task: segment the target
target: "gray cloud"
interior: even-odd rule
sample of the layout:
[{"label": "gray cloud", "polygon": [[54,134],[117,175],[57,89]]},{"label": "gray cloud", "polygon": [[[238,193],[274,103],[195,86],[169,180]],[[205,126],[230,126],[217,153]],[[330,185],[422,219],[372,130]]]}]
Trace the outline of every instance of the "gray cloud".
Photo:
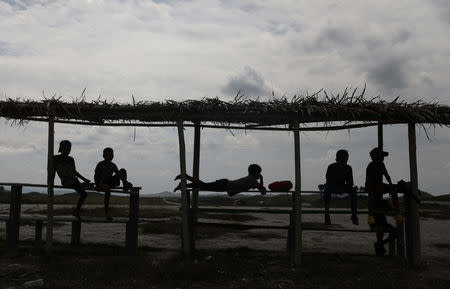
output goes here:
[{"label": "gray cloud", "polygon": [[353,40],[353,37],[350,31],[349,31],[344,28],[326,27],[319,32],[319,34],[312,44],[306,46],[306,51],[315,51],[332,50],[337,47],[341,47],[343,46],[350,45]]},{"label": "gray cloud", "polygon": [[435,7],[438,13],[442,20],[446,22],[448,24],[450,24],[450,2],[447,0],[434,0],[430,1]]},{"label": "gray cloud", "polygon": [[403,43],[408,41],[411,37],[411,33],[409,31],[405,30],[401,30],[394,36],[392,41],[393,43],[394,44]]},{"label": "gray cloud", "polygon": [[240,90],[242,95],[243,94],[250,96],[266,96],[270,94],[269,90],[266,87],[265,82],[262,76],[255,70],[249,66],[245,66],[243,73],[238,76],[233,77],[229,79],[228,83],[222,88],[222,92],[228,95],[236,95]]},{"label": "gray cloud", "polygon": [[408,75],[408,60],[403,57],[395,57],[390,57],[379,63],[376,63],[374,67],[370,68],[368,71],[368,77],[370,81],[375,83],[390,92],[393,89],[402,89],[408,87],[409,82]]}]

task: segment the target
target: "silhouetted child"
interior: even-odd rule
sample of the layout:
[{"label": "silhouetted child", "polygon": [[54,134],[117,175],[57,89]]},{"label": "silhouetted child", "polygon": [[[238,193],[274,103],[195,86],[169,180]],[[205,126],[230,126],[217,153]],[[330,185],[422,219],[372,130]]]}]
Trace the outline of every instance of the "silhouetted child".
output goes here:
[{"label": "silhouetted child", "polygon": [[[374,206],[383,199],[383,194],[388,193],[391,195],[395,216],[395,220],[399,221],[403,221],[403,217],[400,213],[399,201],[397,193],[399,189],[398,185],[393,185],[384,163],[384,157],[388,156],[388,152],[384,152],[378,148],[374,148],[369,153],[372,159],[372,160],[367,167],[366,172],[366,182],[365,186],[368,193],[368,224],[375,224],[374,211]],[[383,183],[383,176],[385,177],[389,184]]]},{"label": "silhouetted child", "polygon": [[[392,210],[387,200],[382,199],[378,200],[374,206],[374,223],[370,225],[371,230],[376,233],[377,240],[374,244],[375,252],[377,256],[385,256],[385,250],[384,245],[392,241],[397,238],[397,231],[395,227],[388,223],[385,214]],[[384,239],[384,234],[388,232],[388,238]]]},{"label": "silhouetted child", "polygon": [[98,163],[95,169],[95,173],[94,177],[96,189],[98,191],[103,191],[105,194],[104,198],[105,216],[108,220],[113,220],[109,209],[110,193],[110,189],[120,185],[120,181],[122,181],[124,191],[128,191],[132,188],[132,184],[127,181],[127,174],[126,170],[122,168],[119,171],[118,167],[111,161],[114,157],[114,153],[112,148],[107,147],[103,151],[103,156],[104,160]]},{"label": "silhouetted child", "polygon": [[53,156],[54,171],[53,174],[56,172],[61,180],[61,184],[62,186],[75,189],[80,195],[76,208],[72,214],[78,219],[80,219],[80,210],[87,196],[87,194],[83,186],[79,181],[78,178],[82,179],[86,183],[90,183],[89,179],[85,178],[79,173],[76,170],[74,159],[69,155],[71,151],[71,142],[68,140],[64,140],[60,142],[58,153],[59,152],[60,154]]},{"label": "silhouetted child", "polygon": [[[229,196],[233,196],[241,192],[256,188],[264,195],[267,191],[263,184],[263,177],[261,174],[262,169],[259,165],[255,164],[251,164],[248,168],[248,176],[236,180],[222,179],[216,180],[215,182],[211,182],[207,183],[188,175],[186,176],[188,180],[192,182],[187,184],[187,188],[195,188],[206,191],[227,191]],[[174,192],[181,189],[181,182],[174,190]],[[178,175],[175,180],[181,179],[181,175]]]},{"label": "silhouetted child", "polygon": [[324,187],[324,192],[325,220],[325,224],[329,225],[331,222],[329,211],[331,199],[331,194],[349,194],[351,201],[351,219],[354,225],[358,225],[359,223],[357,215],[357,193],[353,181],[353,175],[351,166],[347,164],[349,156],[348,152],[342,149],[336,152],[336,162],[329,165],[326,174],[326,183]]}]

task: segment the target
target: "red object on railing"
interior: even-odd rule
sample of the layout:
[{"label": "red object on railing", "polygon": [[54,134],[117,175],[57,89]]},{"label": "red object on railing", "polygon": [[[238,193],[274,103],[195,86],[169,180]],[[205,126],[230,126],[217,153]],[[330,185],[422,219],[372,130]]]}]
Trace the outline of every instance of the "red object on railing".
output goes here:
[{"label": "red object on railing", "polygon": [[271,191],[275,191],[282,192],[286,191],[286,192],[290,190],[293,186],[292,182],[290,181],[278,181],[272,183],[268,186]]}]

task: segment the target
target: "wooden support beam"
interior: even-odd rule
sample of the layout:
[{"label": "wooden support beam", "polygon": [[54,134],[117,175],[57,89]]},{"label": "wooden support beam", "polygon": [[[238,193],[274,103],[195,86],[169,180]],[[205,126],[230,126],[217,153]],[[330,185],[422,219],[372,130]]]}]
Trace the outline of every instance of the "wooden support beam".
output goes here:
[{"label": "wooden support beam", "polygon": [[[194,128],[194,139],[193,172],[193,177],[200,180],[199,168],[200,170],[200,131],[201,133],[200,126],[200,122],[196,122]],[[199,191],[197,188],[193,188],[192,193],[192,208],[191,213],[192,211],[191,218],[192,218],[191,223],[191,240],[192,250],[195,250],[196,231],[196,227],[198,219],[198,205]]]},{"label": "wooden support beam", "polygon": [[48,123],[48,147],[47,170],[47,185],[48,189],[47,210],[47,215],[46,238],[46,250],[48,254],[51,254],[52,249],[53,245],[53,212],[54,192],[53,188],[54,184],[54,166],[53,162],[54,146],[54,120],[53,116],[49,116]]},{"label": "wooden support beam", "polygon": [[41,220],[37,220],[35,223],[35,246],[40,247],[42,244],[42,235],[43,221]]},{"label": "wooden support beam", "polygon": [[135,193],[130,195],[129,204],[129,219],[126,226],[126,246],[128,253],[128,255],[133,256],[137,255],[138,243],[138,238],[139,208],[139,193]]},{"label": "wooden support beam", "polygon": [[299,124],[296,120],[293,124],[294,138],[294,146],[295,168],[295,193],[293,193],[293,203],[294,225],[294,242],[293,246],[294,250],[293,263],[295,265],[301,265],[302,261],[302,243],[301,212],[301,168],[300,143]]},{"label": "wooden support beam", "polygon": [[11,186],[11,194],[10,209],[9,220],[7,223],[7,241],[8,255],[14,256],[17,255],[19,238],[20,226],[21,203],[22,195],[22,186]]},{"label": "wooden support beam", "polygon": [[[420,264],[421,256],[420,224],[419,213],[419,204],[411,197],[405,194],[406,228],[406,251],[407,261],[410,266],[416,266]],[[411,193],[418,196],[418,179],[417,168],[416,145],[416,139],[415,124],[411,122],[408,126],[409,150],[410,173],[411,189]]]},{"label": "wooden support beam", "polygon": [[383,150],[383,125],[382,123],[378,123],[378,148],[381,150]]},{"label": "wooden support beam", "polygon": [[191,255],[191,247],[190,222],[190,218],[189,197],[188,193],[186,186],[186,158],[184,132],[183,122],[181,120],[177,122],[178,128],[179,147],[180,163],[181,183],[182,205],[182,253],[184,258],[190,259]]},{"label": "wooden support beam", "polygon": [[404,237],[405,239],[404,228],[404,223],[400,221],[398,221],[396,222],[397,234],[397,240],[396,238],[397,244],[397,251],[396,249],[397,256],[405,257],[403,256],[405,256]]},{"label": "wooden support beam", "polygon": [[81,221],[77,220],[76,221],[72,221],[71,240],[71,245],[78,245],[80,244],[81,228]]}]

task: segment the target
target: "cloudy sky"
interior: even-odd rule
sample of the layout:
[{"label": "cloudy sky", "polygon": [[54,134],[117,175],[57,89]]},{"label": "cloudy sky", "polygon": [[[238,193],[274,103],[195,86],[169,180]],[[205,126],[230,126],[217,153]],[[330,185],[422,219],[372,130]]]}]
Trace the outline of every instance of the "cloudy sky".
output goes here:
[{"label": "cloudy sky", "polygon": [[[367,97],[379,95],[387,100],[399,96],[408,101],[422,99],[450,105],[450,43],[448,33],[450,22],[450,2],[445,0],[371,1],[290,1],[278,0],[140,1],[101,1],[91,0],[61,1],[29,0],[17,1],[8,0],[0,2],[0,98],[41,99],[45,96],[60,96],[69,101],[80,96],[86,87],[86,99],[114,99],[119,102],[132,102],[132,94],[136,100],[193,99],[216,96],[226,100],[232,98],[239,90],[248,97],[289,96],[311,93],[323,88],[332,93],[339,93],[346,87],[362,87],[367,84]],[[70,139],[73,143],[72,154],[81,173],[92,180],[95,164],[100,161],[102,148],[109,145],[115,149],[117,165],[128,169],[131,181],[144,187],[144,193],[156,193],[174,188],[173,176],[179,172],[177,132],[172,128],[137,128],[135,141],[133,128],[111,128],[61,125],[57,124],[55,140]],[[202,135],[201,176],[206,180],[214,180],[221,177],[235,178],[245,175],[249,163],[261,163],[266,182],[288,179],[293,180],[293,135],[284,132],[232,131],[204,129]],[[324,181],[324,172],[339,148],[348,148],[357,185],[363,185],[366,166],[369,161],[368,152],[377,144],[376,127],[339,132],[319,133],[301,133],[303,189],[314,189]],[[20,128],[1,118],[0,159],[1,181],[46,183],[46,125],[32,123]],[[450,157],[450,127],[428,129],[429,140],[422,129],[418,130],[419,187],[434,194],[449,193]],[[407,127],[399,125],[385,128],[385,147],[391,154],[385,161],[393,180],[409,179]],[[186,130],[188,151],[192,152],[192,130]],[[188,153],[188,169],[192,167],[192,155]]]}]

